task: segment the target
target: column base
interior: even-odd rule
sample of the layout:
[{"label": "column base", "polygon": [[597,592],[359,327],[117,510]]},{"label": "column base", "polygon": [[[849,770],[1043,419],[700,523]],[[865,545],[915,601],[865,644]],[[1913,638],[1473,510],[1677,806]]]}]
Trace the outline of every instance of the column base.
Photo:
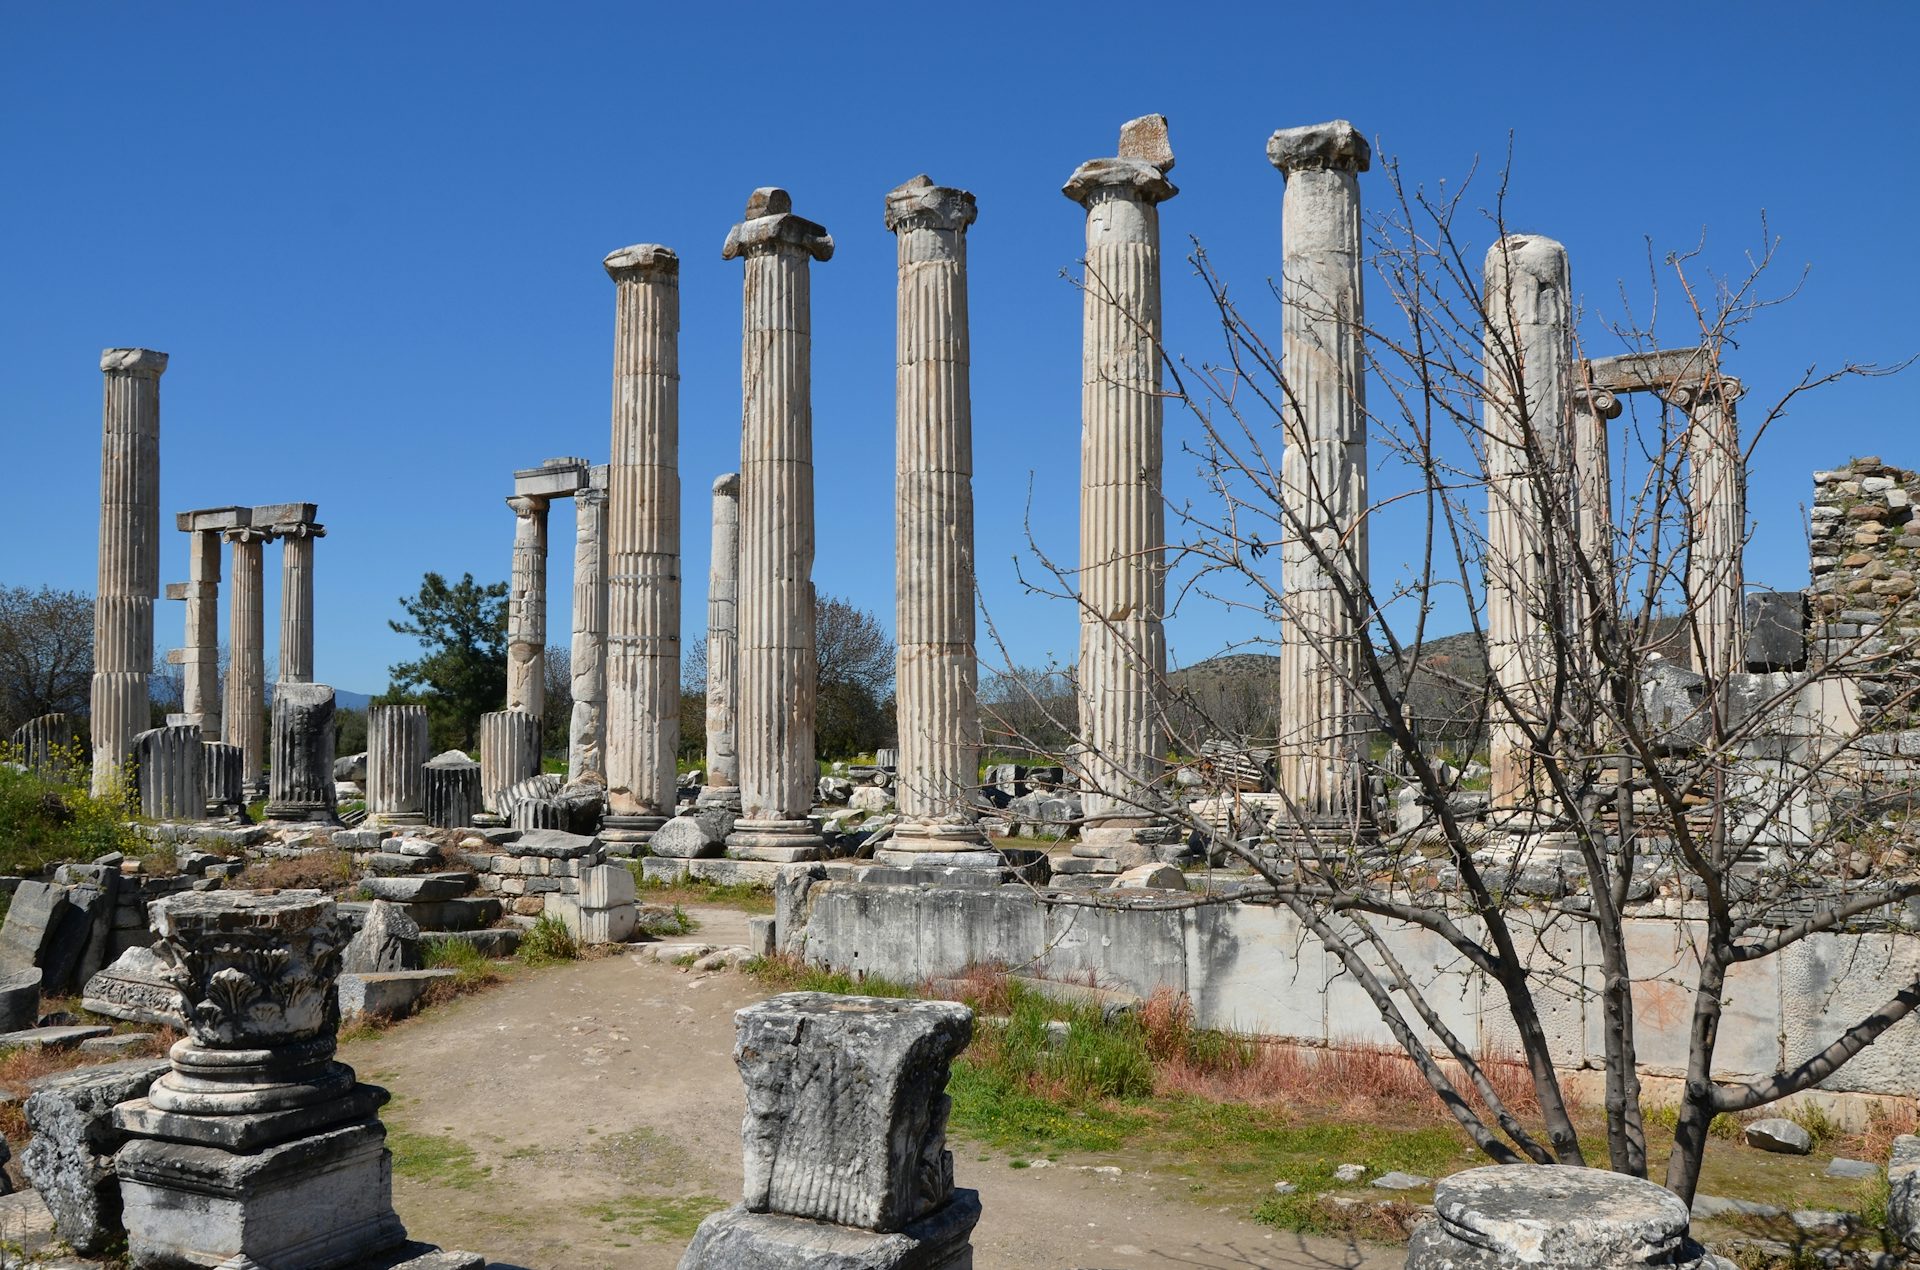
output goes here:
[{"label": "column base", "polygon": [[877,864],[900,868],[955,868],[1000,870],[1006,868],[1007,862],[996,850],[984,849],[975,851],[961,850],[894,849],[882,848],[874,852],[873,861]]},{"label": "column base", "polygon": [[328,803],[287,801],[289,802],[269,802],[264,809],[263,819],[270,822],[339,824],[336,808]]},{"label": "column base", "polygon": [[704,1219],[680,1264],[686,1270],[971,1270],[973,1260],[970,1236],[982,1213],[977,1192],[956,1188],[948,1204],[894,1233],[882,1233],[776,1213],[755,1213],[740,1204]]},{"label": "column base", "polygon": [[715,806],[727,808],[738,814],[742,808],[742,798],[740,786],[719,786],[717,787],[703,787],[696,799],[696,806],[704,807]]},{"label": "column base", "polygon": [[738,819],[727,838],[727,854],[730,858],[759,860],[783,863],[811,861],[823,857],[825,842],[812,819],[757,820]]},{"label": "column base", "polygon": [[1070,849],[1073,859],[1108,862],[1117,867],[1076,869],[1064,867],[1067,862],[1062,862],[1061,872],[1119,872],[1158,860],[1160,850],[1171,838],[1177,839],[1176,830],[1161,821],[1138,820],[1090,826],[1083,829],[1080,840]]},{"label": "column base", "polygon": [[654,833],[666,823],[666,817],[647,814],[602,814],[598,836],[606,843],[644,844],[651,839]]},{"label": "column base", "polygon": [[401,813],[369,813],[362,823],[365,828],[390,828],[423,827],[427,825],[427,818],[424,812],[405,812]]}]

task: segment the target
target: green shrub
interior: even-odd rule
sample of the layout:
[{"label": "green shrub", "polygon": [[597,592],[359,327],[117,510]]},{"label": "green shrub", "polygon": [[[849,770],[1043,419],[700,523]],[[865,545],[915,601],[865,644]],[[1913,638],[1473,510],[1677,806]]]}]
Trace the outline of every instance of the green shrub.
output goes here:
[{"label": "green shrub", "polygon": [[125,779],[116,779],[106,796],[94,797],[89,791],[87,770],[78,760],[62,764],[47,778],[32,772],[0,765],[0,872],[32,877],[59,863],[90,860],[113,851],[139,856],[153,849],[127,824],[134,814]]},{"label": "green shrub", "polygon": [[577,959],[580,954],[578,942],[563,922],[550,914],[543,914],[525,934],[519,946],[518,955],[521,961],[530,966],[538,966]]}]

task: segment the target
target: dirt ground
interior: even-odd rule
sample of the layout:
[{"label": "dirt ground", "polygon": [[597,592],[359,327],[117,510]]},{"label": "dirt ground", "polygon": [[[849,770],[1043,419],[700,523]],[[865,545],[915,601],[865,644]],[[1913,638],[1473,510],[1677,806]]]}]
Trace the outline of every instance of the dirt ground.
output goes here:
[{"label": "dirt ground", "polygon": [[[343,1048],[341,1057],[395,1096],[385,1114],[396,1155],[396,1206],[414,1237],[486,1254],[501,1266],[531,1269],[674,1268],[699,1218],[738,1198],[743,1088],[732,1063],[733,1011],[765,995],[754,980],[735,971],[699,976],[623,955],[535,972]],[[973,1239],[980,1270],[1125,1270],[1132,1267],[1398,1267],[1404,1253],[1270,1231],[1236,1212],[1206,1207],[1146,1168],[1093,1171],[1066,1157],[1049,1169],[1011,1168],[1007,1157],[952,1139],[958,1183],[979,1190],[985,1213]],[[699,909],[699,939],[723,943],[744,938],[744,915],[724,909]]]}]

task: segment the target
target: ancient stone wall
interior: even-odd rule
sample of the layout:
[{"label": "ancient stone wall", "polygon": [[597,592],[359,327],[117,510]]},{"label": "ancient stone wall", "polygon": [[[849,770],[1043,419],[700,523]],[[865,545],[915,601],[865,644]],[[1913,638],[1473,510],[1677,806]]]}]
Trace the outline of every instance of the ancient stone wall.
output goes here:
[{"label": "ancient stone wall", "polygon": [[1909,700],[1920,688],[1920,605],[1914,602],[1920,568],[1920,526],[1912,519],[1920,494],[1920,473],[1884,464],[1876,457],[1861,457],[1838,469],[1813,473],[1809,605],[1811,655],[1815,666],[1836,663],[1856,668],[1861,707],[1873,730],[1894,730],[1920,723],[1920,701]]}]

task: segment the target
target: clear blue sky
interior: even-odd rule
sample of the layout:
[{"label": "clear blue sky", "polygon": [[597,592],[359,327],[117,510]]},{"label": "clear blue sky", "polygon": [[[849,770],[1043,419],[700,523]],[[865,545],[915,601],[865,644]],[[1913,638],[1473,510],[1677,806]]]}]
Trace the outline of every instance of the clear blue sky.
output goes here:
[{"label": "clear blue sky", "polygon": [[[1790,263],[1814,266],[1803,296],[1757,329],[1729,366],[1770,402],[1806,363],[1898,359],[1920,350],[1920,253],[1915,250],[1920,12],[1909,5],[1653,5],[673,5],[394,4],[122,6],[13,3],[0,19],[0,419],[9,485],[0,583],[94,588],[101,347],[142,344],[173,355],[163,386],[163,508],[315,500],[331,533],[318,549],[318,678],[372,692],[412,646],[385,626],[426,569],[504,579],[511,545],[510,471],[558,454],[607,458],[613,289],[598,263],[610,249],[645,240],[671,244],[683,257],[681,436],[687,639],[703,629],[708,482],[737,465],[740,265],[718,254],[752,187],[779,183],[837,238],[838,255],[814,271],[819,586],[892,619],[893,240],[880,222],[884,192],[918,171],[977,192],[981,216],[971,235],[980,582],[992,613],[1023,661],[1072,655],[1074,611],[1020,595],[1013,573],[1032,476],[1034,531],[1059,559],[1075,554],[1080,299],[1061,273],[1081,250],[1082,214],[1058,189],[1081,160],[1113,153],[1119,123],[1153,110],[1169,115],[1182,195],[1166,205],[1168,342],[1176,351],[1211,352],[1209,308],[1175,254],[1195,234],[1244,293],[1277,269],[1281,181],[1263,155],[1273,128],[1348,117],[1419,180],[1455,176],[1517,135],[1509,223],[1567,243],[1577,288],[1602,315],[1645,278],[1645,251],[1708,243],[1723,262],[1755,242],[1764,209]],[[1920,466],[1912,375],[1831,391],[1794,413],[1764,447],[1752,484],[1751,580],[1802,586],[1808,472],[1862,452]],[[1195,608],[1171,632],[1178,661],[1199,661],[1246,628]],[[556,640],[564,638],[571,520],[558,510],[550,592]],[[1170,417],[1169,488],[1191,488],[1187,420]],[[185,577],[183,536],[167,530],[162,577]],[[157,642],[179,643],[180,606],[161,604]]]}]

